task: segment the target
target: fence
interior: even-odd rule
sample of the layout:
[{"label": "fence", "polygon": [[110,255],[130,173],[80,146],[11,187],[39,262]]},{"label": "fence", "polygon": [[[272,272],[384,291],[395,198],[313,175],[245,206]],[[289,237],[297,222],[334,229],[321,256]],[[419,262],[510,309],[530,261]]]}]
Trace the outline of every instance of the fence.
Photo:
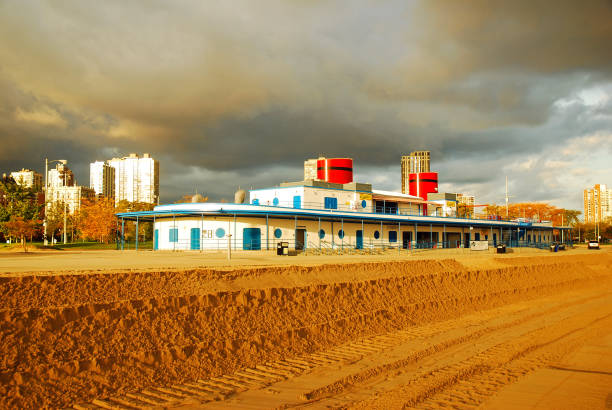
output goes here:
[{"label": "fence", "polygon": [[[288,243],[289,248],[293,250],[302,251],[306,254],[313,254],[332,253],[336,254],[351,253],[377,253],[393,251],[398,253],[417,250],[458,249],[468,249],[470,244],[463,244],[461,240],[441,241],[405,241],[400,239],[394,242],[385,241],[378,239],[364,239],[350,238],[339,240],[321,240],[317,237],[306,241],[305,243],[295,239],[269,239],[267,242],[265,238],[247,239],[232,237],[228,245],[228,237],[221,238],[193,240],[187,239],[177,239],[170,248],[164,250],[215,252],[226,251],[230,245],[232,250],[276,250],[277,244],[281,242]],[[562,242],[538,242],[523,240],[506,239],[502,241],[487,241],[489,248],[494,248],[499,244],[503,244],[510,248],[526,248],[549,249],[551,245]],[[131,250],[147,250],[156,249],[153,241],[141,241],[137,244],[134,239],[126,240],[117,237],[116,249]],[[572,248],[574,242],[567,240],[562,243]]]}]

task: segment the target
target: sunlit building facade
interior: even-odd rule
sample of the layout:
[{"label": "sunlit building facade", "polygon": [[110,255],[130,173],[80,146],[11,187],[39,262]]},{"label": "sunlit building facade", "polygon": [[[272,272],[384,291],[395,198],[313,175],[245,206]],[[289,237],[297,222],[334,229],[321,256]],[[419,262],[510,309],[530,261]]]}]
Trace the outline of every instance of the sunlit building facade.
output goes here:
[{"label": "sunlit building facade", "polygon": [[97,196],[103,196],[109,198],[115,196],[115,168],[103,161],[97,161],[90,164],[90,188],[92,188]]},{"label": "sunlit building facade", "polygon": [[141,157],[133,153],[126,157],[117,158],[107,161],[108,165],[114,168],[115,177],[114,179],[115,203],[124,200],[130,202],[141,202],[155,204],[159,203],[159,162],[146,153]]},{"label": "sunlit building facade", "polygon": [[605,184],[596,184],[593,188],[584,190],[584,219],[585,223],[596,223],[601,222],[609,218],[612,218],[612,189],[608,189]]},{"label": "sunlit building facade", "polygon": [[19,171],[11,172],[11,176],[16,183],[26,188],[32,188],[38,192],[42,187],[42,176],[40,173],[27,169],[22,169]]}]

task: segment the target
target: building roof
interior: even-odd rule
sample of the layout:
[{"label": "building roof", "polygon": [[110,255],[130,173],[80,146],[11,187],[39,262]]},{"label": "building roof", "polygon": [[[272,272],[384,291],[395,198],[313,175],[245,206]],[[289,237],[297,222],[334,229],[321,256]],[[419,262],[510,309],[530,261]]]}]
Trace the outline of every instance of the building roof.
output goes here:
[{"label": "building roof", "polygon": [[426,203],[426,201],[421,198],[417,196],[396,192],[391,191],[379,190],[372,190],[373,198],[376,199],[381,199],[399,202],[422,203]]}]

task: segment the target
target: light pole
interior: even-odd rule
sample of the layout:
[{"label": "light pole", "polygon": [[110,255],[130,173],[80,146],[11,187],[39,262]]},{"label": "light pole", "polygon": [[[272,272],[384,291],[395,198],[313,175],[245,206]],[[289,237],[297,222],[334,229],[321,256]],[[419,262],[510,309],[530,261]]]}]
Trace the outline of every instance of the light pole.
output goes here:
[{"label": "light pole", "polygon": [[61,163],[65,165],[67,164],[67,160],[53,160],[49,161],[46,157],[45,159],[45,180],[44,199],[45,213],[43,225],[44,227],[44,246],[48,246],[47,227],[47,203],[48,183],[48,164],[55,162]]}]

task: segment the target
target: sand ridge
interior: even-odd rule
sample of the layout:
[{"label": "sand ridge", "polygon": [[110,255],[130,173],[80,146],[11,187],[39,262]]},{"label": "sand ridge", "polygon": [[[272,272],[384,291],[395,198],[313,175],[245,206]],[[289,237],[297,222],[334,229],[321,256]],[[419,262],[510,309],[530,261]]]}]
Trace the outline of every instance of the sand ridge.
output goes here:
[{"label": "sand ridge", "polygon": [[67,406],[92,399],[136,391],[149,386],[191,381],[223,374],[270,361],[325,349],[354,339],[448,319],[489,308],[566,291],[611,284],[612,275],[612,255],[602,253],[595,255],[569,255],[559,258],[520,259],[495,269],[469,269],[455,260],[432,260],[352,264],[336,264],[302,267],[266,267],[228,270],[200,269],[166,272],[134,272],[5,277],[0,279],[1,301],[0,309],[1,337],[0,387],[2,406],[26,408]]}]

